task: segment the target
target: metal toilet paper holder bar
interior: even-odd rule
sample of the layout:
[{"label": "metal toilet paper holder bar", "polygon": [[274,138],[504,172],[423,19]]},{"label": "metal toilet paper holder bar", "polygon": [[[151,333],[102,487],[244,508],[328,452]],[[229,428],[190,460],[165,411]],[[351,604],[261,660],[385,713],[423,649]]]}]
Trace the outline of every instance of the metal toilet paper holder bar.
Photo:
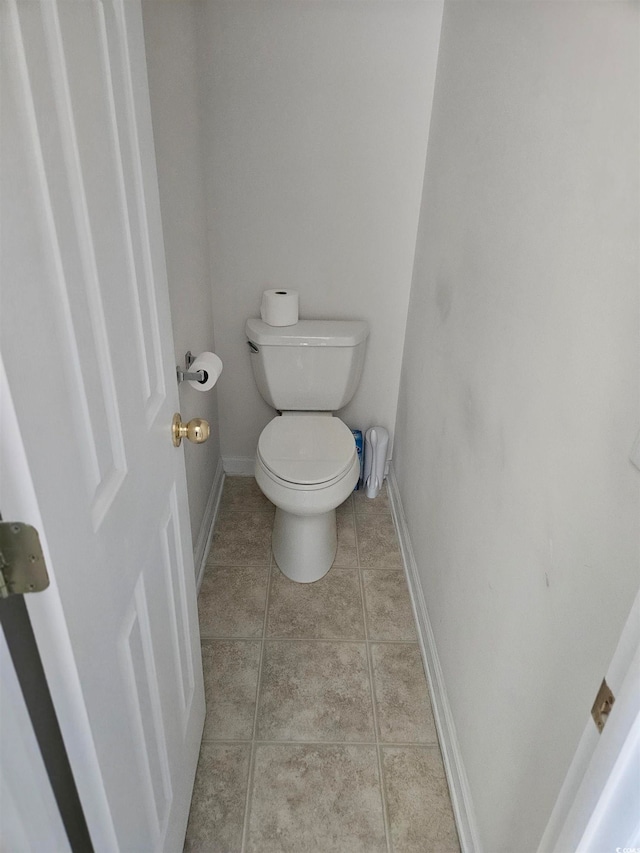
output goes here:
[{"label": "metal toilet paper holder bar", "polygon": [[176,368],[178,383],[191,380],[201,382],[205,382],[207,378],[205,370],[201,370],[193,372],[189,372],[189,369],[195,360],[195,358],[190,351],[187,351],[185,355],[185,370],[178,366]]}]

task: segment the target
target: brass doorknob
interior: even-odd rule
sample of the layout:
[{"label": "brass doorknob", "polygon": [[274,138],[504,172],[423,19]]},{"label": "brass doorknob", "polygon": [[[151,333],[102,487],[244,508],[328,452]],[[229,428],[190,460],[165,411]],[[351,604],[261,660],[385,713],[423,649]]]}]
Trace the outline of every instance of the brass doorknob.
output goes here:
[{"label": "brass doorknob", "polygon": [[183,438],[187,438],[191,442],[198,444],[205,442],[208,438],[210,434],[210,425],[206,420],[198,418],[191,419],[187,424],[182,423],[180,413],[175,413],[172,422],[172,439],[175,447],[179,447]]}]

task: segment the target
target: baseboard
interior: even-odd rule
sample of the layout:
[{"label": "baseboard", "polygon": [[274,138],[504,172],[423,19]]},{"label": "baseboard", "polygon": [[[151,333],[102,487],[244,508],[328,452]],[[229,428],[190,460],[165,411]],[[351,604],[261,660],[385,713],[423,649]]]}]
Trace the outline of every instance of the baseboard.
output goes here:
[{"label": "baseboard", "polygon": [[196,585],[199,592],[202,581],[207,557],[210,547],[220,502],[225,476],[221,458],[218,463],[207,503],[194,550],[194,564],[196,568]]},{"label": "baseboard", "polygon": [[235,476],[254,476],[255,468],[255,457],[223,457],[222,460],[225,474]]},{"label": "baseboard", "polygon": [[437,651],[435,640],[424,597],[394,470],[391,464],[387,482],[393,516],[398,534],[418,631],[420,646],[432,701],[434,716],[451,797],[462,853],[482,853],[469,786],[462,758]]}]

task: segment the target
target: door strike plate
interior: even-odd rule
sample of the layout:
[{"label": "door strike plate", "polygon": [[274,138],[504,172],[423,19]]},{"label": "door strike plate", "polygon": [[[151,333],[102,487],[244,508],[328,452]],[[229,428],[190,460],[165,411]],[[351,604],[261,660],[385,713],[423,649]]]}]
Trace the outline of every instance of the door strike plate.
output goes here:
[{"label": "door strike plate", "polygon": [[604,679],[603,680],[591,710],[591,714],[598,730],[601,734],[615,701],[614,695]]},{"label": "door strike plate", "polygon": [[42,591],[48,587],[49,579],[37,530],[32,526],[18,522],[0,522],[0,598],[6,598],[11,595]]}]

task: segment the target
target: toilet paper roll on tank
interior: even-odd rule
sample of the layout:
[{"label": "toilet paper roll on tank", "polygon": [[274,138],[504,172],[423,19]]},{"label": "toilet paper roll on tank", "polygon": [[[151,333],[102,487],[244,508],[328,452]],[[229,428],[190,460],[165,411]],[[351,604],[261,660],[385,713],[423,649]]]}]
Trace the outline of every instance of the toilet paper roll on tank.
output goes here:
[{"label": "toilet paper roll on tank", "polygon": [[294,290],[289,290],[280,288],[267,290],[263,292],[261,307],[261,317],[264,322],[272,326],[287,326],[294,325],[298,322],[299,298],[298,291]]}]

